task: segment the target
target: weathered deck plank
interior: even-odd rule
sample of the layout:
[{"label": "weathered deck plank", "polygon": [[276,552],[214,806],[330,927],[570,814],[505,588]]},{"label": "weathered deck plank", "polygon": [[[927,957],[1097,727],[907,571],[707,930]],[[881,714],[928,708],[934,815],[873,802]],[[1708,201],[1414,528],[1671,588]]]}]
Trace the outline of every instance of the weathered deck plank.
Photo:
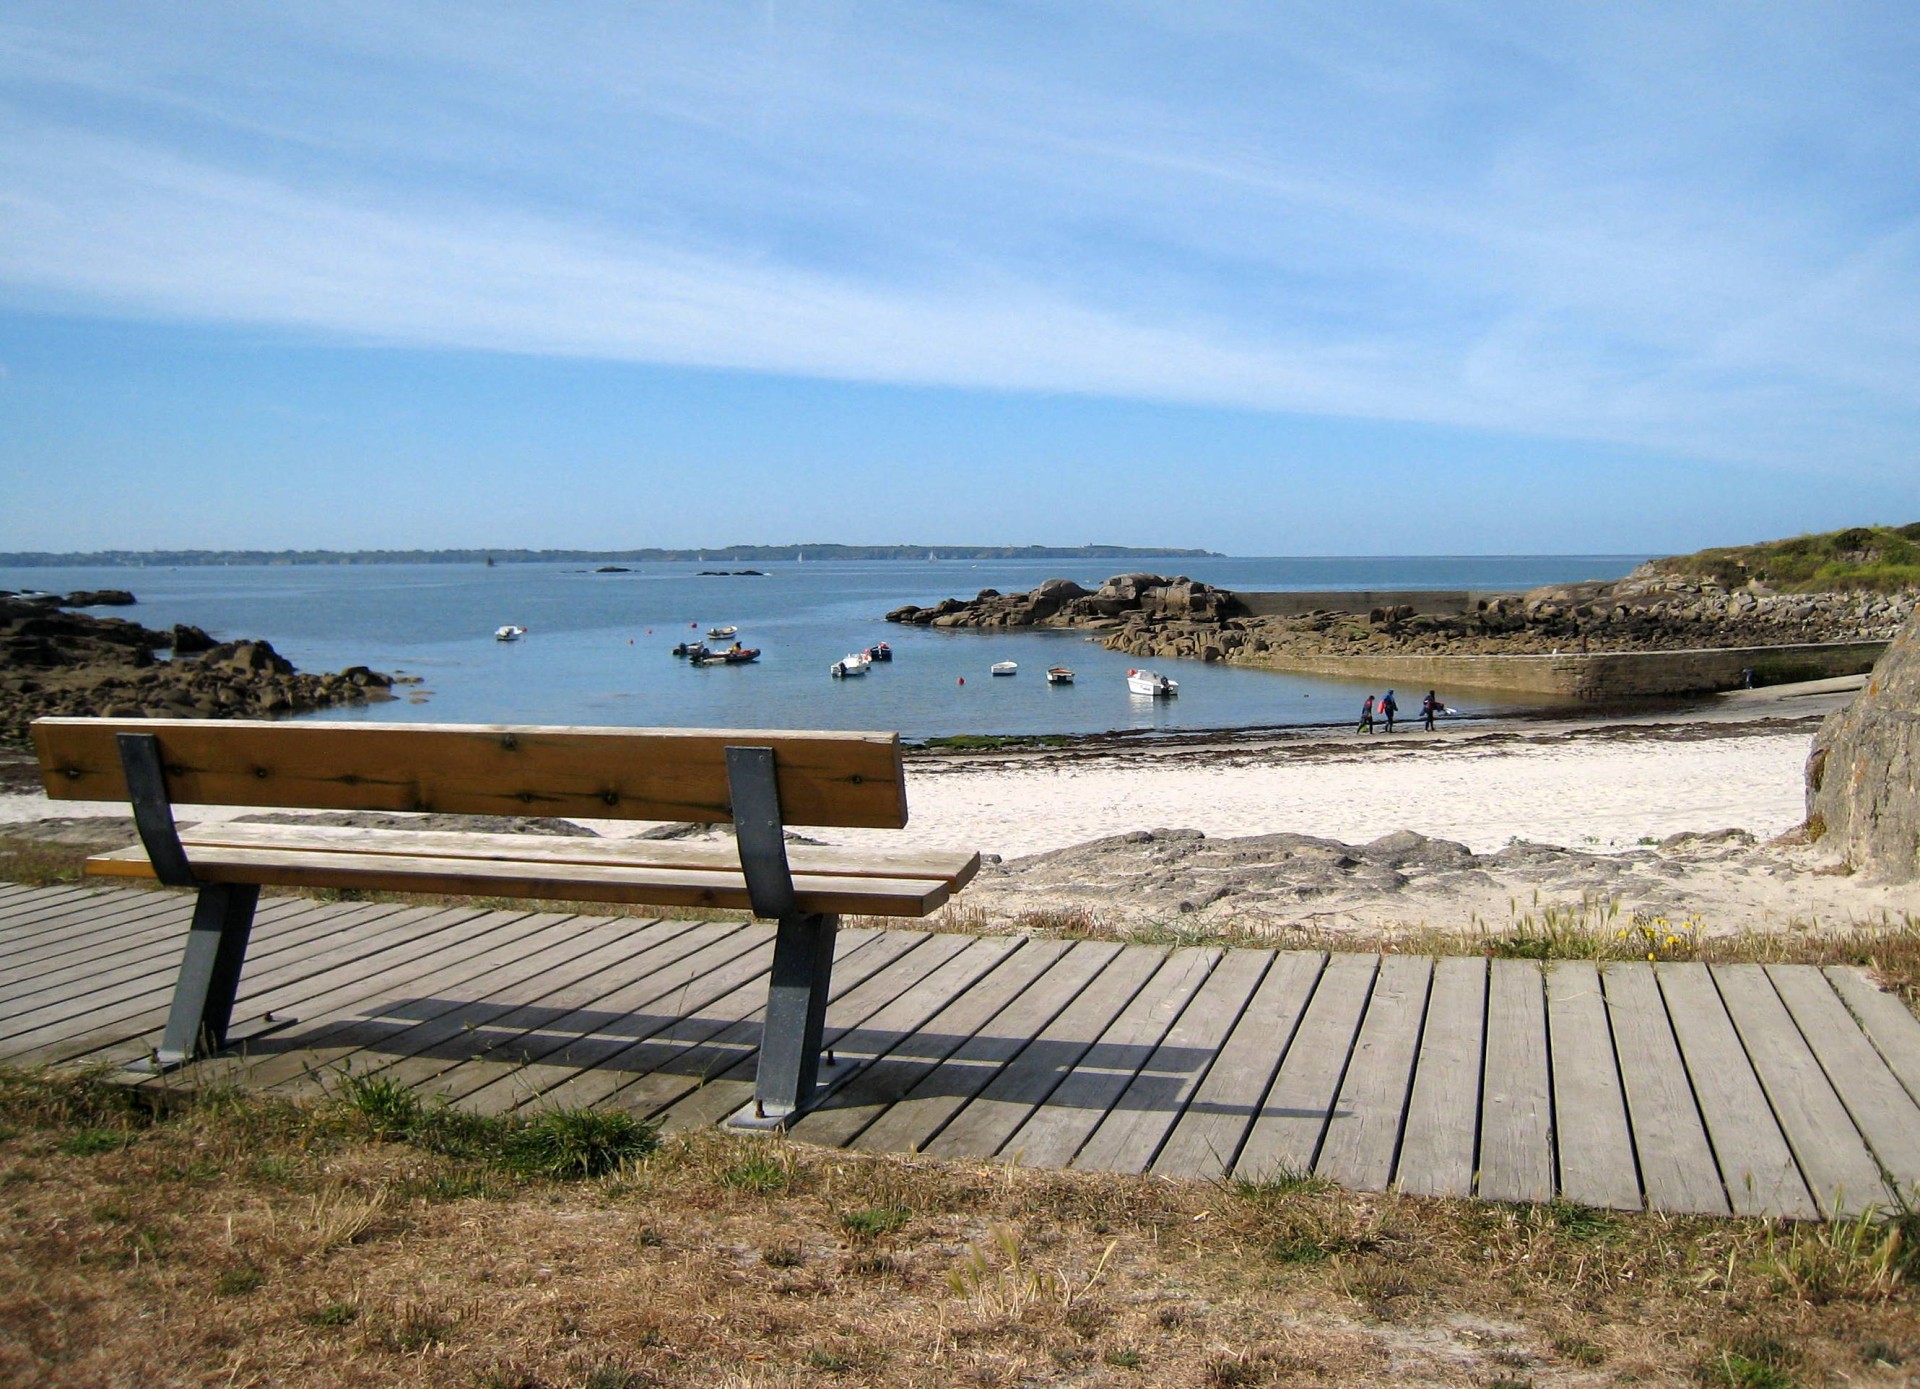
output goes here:
[{"label": "weathered deck plank", "polygon": [[[1157,1165],[1178,1124],[1191,1117],[1197,1125],[1203,1116],[1194,1112],[1208,1083],[1226,1067],[1258,1073],[1257,1090],[1237,1113],[1225,1104],[1206,1100],[1207,1110],[1231,1129],[1231,1144],[1236,1148],[1279,1058],[1270,1033],[1265,1037],[1267,1064],[1251,1056],[1241,1057],[1232,1050],[1230,1035],[1246,1013],[1273,961],[1266,952],[1230,951],[1214,966],[1201,988],[1072,1162],[1080,1170],[1139,1172]],[[1195,1166],[1205,1157],[1204,1139]],[[1222,1091],[1228,1077],[1220,1075]]]},{"label": "weathered deck plank", "polygon": [[829,1096],[821,1107],[803,1116],[792,1131],[797,1139],[835,1147],[847,1147],[963,1045],[977,1034],[1067,953],[1069,943],[1057,940],[1022,941],[964,991],[947,999],[913,1034],[895,1040]]},{"label": "weathered deck plank", "polygon": [[1375,955],[1331,955],[1233,1168],[1234,1176],[1257,1181],[1284,1174],[1311,1172],[1327,1126],[1334,1113],[1339,1087],[1372,989],[1379,962]]},{"label": "weathered deck plank", "polygon": [[1712,967],[1711,971],[1738,1034],[1815,1200],[1828,1217],[1845,1217],[1890,1203],[1878,1165],[1774,988],[1763,965],[1743,964]]},{"label": "weathered deck plank", "polygon": [[1605,997],[1597,967],[1589,960],[1552,961],[1546,972],[1549,1036],[1560,1193],[1568,1201],[1599,1208],[1639,1209],[1643,1201]]},{"label": "weathered deck plank", "polygon": [[1451,956],[1435,963],[1424,1029],[1414,1074],[1395,1181],[1402,1190],[1414,1195],[1471,1197],[1476,1166],[1488,969],[1485,959]]},{"label": "weathered deck plank", "polygon": [[1000,1151],[1025,1166],[1067,1167],[1156,1053],[1163,1039],[1210,975],[1221,956],[1220,950],[1189,948],[1174,951],[1107,1028],[1089,1052],[1069,1067],[1058,1085],[1003,1144]]},{"label": "weathered deck plank", "polygon": [[86,952],[103,939],[123,939],[133,931],[166,926],[191,914],[191,900],[178,894],[154,892],[143,902],[136,898],[114,900],[105,905],[93,899],[93,894],[80,895],[53,911],[24,916],[0,924],[0,947],[9,961],[43,960],[72,951]]},{"label": "weathered deck plank", "polygon": [[1548,1200],[1555,1192],[1552,1104],[1543,970],[1530,960],[1496,959],[1490,962],[1483,1094],[1481,1098],[1481,1139],[1478,1195],[1489,1201],[1536,1202]]},{"label": "weathered deck plank", "polygon": [[1408,1094],[1427,1006],[1433,963],[1427,957],[1393,955],[1382,957],[1367,1009],[1314,1171],[1351,1189],[1377,1191],[1388,1187],[1400,1143]]},{"label": "weathered deck plank", "polygon": [[1770,965],[1766,972],[1802,1035],[1894,1190],[1904,1196],[1920,1194],[1920,1111],[1821,972]]},{"label": "weathered deck plank", "polygon": [[[350,988],[389,988],[413,963],[449,963],[456,955],[448,949],[450,933],[485,932],[515,926],[526,914],[516,911],[486,913],[474,908],[420,908],[362,918],[363,935],[357,950],[349,941],[328,939],[324,951],[280,951],[278,959],[244,975],[235,1013],[236,1020],[272,1018],[281,1020],[274,1030],[294,1025],[315,999]],[[164,1021],[168,999],[127,1020],[133,1031],[110,1041],[103,1036],[86,1039],[88,1061],[119,1065],[148,1054]],[[271,1047],[270,1033],[247,1044]],[[80,1054],[69,1046],[66,1055],[70,1060]]]},{"label": "weathered deck plank", "polygon": [[923,1074],[911,1089],[901,1094],[852,1141],[852,1146],[868,1151],[920,1151],[951,1119],[1040,1033],[1060,1011],[1122,953],[1122,946],[1109,942],[1082,940],[1071,944],[1047,968]]},{"label": "weathered deck plank", "polygon": [[[574,973],[589,983],[558,981],[552,989],[534,985],[495,1000],[507,1006],[479,1028],[460,1056],[410,1057],[398,1063],[412,1082],[437,1062],[440,1068],[431,1079],[431,1092],[486,1112],[506,1112],[552,1092],[565,1094],[564,1104],[593,1104],[666,1064],[652,1059],[682,1051],[750,1015],[751,986],[769,970],[772,952],[771,932],[741,924],[730,933],[637,978],[607,977],[617,961]],[[573,1027],[565,1050],[579,1053],[551,1066],[538,1065],[553,1037],[534,1033],[547,1021],[572,1014]],[[863,936],[847,939],[837,955],[841,963],[868,943]],[[624,1010],[596,1006],[611,989],[631,1008]],[[580,1064],[589,1055],[599,1059],[589,1069]]]},{"label": "weathered deck plank", "polygon": [[33,887],[21,885],[8,885],[8,895],[0,900],[0,931],[35,928],[53,911],[76,905],[85,905],[90,899],[109,895],[92,888],[76,885],[53,887]]},{"label": "weathered deck plank", "polygon": [[[348,987],[295,1006],[308,1021],[268,1041],[266,1053],[247,1057],[248,1084],[263,1088],[298,1086],[304,1080],[347,1069],[365,1077],[405,1057],[446,1051],[455,1041],[472,1033],[510,1005],[495,1001],[526,986],[528,980],[563,981],[596,962],[610,945],[639,945],[627,959],[648,959],[654,940],[627,918],[579,918],[569,914],[545,913],[516,917],[503,911],[501,922],[479,921],[463,956],[437,967],[431,952],[372,980],[355,980]],[[692,932],[659,932],[657,941],[694,948],[700,938]],[[432,990],[426,997],[415,996],[417,987]]]},{"label": "weathered deck plank", "polygon": [[[145,967],[122,967],[104,972],[98,980],[78,979],[56,991],[37,993],[0,1020],[0,1046],[11,1050],[15,1039],[30,1032],[36,1036],[38,1055],[52,1055],[50,1044],[73,1039],[125,1039],[161,1025],[175,983],[187,933],[183,929],[176,944]],[[260,967],[282,953],[292,958],[309,956],[314,943],[339,936],[335,918],[314,905],[283,898],[283,903],[263,904],[255,928],[259,957],[250,957],[242,988],[260,979]],[[248,1014],[236,1009],[237,1018]]]},{"label": "weathered deck plank", "polygon": [[923,1148],[934,1157],[989,1156],[999,1153],[1010,1137],[1092,1051],[1107,1028],[1127,1008],[1166,959],[1156,949],[1122,951],[1096,979],[1072,998]]},{"label": "weathered deck plank", "polygon": [[1808,1190],[1791,1149],[1771,1109],[1763,1087],[1705,964],[1668,963],[1655,966],[1655,972],[1733,1212],[1738,1215],[1779,1214],[1798,1219],[1818,1218],[1819,1209]]},{"label": "weathered deck plank", "polygon": [[1894,1074],[1899,1078],[1910,1096],[1920,1103],[1920,1021],[1897,998],[1874,983],[1863,970],[1848,966],[1829,966],[1824,973]]},{"label": "weathered deck plank", "polygon": [[[915,943],[891,959],[862,957],[871,971],[848,988],[837,988],[829,1005],[823,1030],[823,1050],[837,1058],[839,1039],[874,1026],[874,1020],[907,999],[903,1009],[914,1012],[913,990],[929,976],[941,976],[947,963],[964,952],[968,939],[949,935],[888,931],[887,938],[902,937]],[[727,1070],[711,1077],[664,1109],[655,1111],[671,1129],[703,1126],[721,1122],[751,1102],[759,1051],[757,1046]]]},{"label": "weathered deck plank", "polygon": [[[179,961],[193,910],[192,899],[171,895],[159,900],[165,910],[113,918],[79,945],[56,948],[50,956],[28,947],[17,954],[7,950],[5,957],[10,966],[0,981],[0,1003],[12,1014],[45,1003],[91,991],[122,978],[146,978],[164,958]],[[289,920],[302,906],[289,900],[283,905],[262,902],[257,928],[263,930],[269,922]],[[303,904],[310,913],[315,904]]]},{"label": "weathered deck plank", "polygon": [[[638,1115],[663,1117],[669,1129],[694,1126],[694,1120],[671,1114],[674,1105],[691,1093],[713,1085],[728,1114],[744,1107],[752,1098],[751,1068],[757,1064],[767,992],[765,981],[758,977],[703,1010],[711,1019],[735,1019],[705,1034],[697,1045],[683,1046],[669,1066],[651,1069],[632,1079],[609,1096],[609,1103]],[[848,998],[918,944],[920,933],[878,931],[841,934],[850,944],[845,954],[837,954],[827,1015],[836,1027],[846,1026]],[[857,995],[856,1012],[870,996]]]},{"label": "weathered deck plank", "polygon": [[1602,977],[1646,1201],[1652,1209],[1677,1213],[1728,1214],[1729,1204],[1703,1121],[1655,975],[1641,963],[1613,963],[1604,966]]}]

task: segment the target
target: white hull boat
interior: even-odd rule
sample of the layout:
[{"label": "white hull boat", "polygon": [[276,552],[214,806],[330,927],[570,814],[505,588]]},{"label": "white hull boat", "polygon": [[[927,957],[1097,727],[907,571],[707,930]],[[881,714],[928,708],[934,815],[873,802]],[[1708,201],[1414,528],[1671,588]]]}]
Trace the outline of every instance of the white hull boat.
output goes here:
[{"label": "white hull boat", "polygon": [[1017,663],[1012,661],[1002,661],[993,664],[990,668],[990,673],[994,676],[1012,676],[1016,674],[1018,669]]},{"label": "white hull boat", "polygon": [[871,663],[869,658],[863,653],[847,655],[829,669],[832,678],[846,678],[864,676],[868,673]]},{"label": "white hull boat", "polygon": [[526,634],[528,629],[515,625],[505,625],[496,629],[494,636],[497,641],[508,642],[515,641]]},{"label": "white hull boat", "polygon": [[1130,693],[1150,697],[1175,697],[1178,693],[1178,683],[1148,670],[1140,669],[1130,669],[1127,678]]},{"label": "white hull boat", "polygon": [[1050,685],[1071,685],[1074,680],[1074,672],[1070,669],[1063,667],[1048,668],[1046,675],[1047,681]]}]

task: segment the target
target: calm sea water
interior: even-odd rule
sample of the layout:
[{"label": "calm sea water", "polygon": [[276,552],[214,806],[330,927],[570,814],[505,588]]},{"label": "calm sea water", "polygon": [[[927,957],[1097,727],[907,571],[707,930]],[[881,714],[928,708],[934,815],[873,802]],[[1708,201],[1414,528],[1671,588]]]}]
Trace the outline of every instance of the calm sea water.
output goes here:
[{"label": "calm sea water", "polygon": [[[1182,687],[1176,700],[1129,696],[1124,675],[1138,659],[1107,652],[1074,633],[935,631],[887,624],[882,615],[897,606],[972,596],[981,589],[1024,590],[1049,577],[1071,577],[1091,588],[1126,564],[1100,560],[1074,569],[1057,561],[654,564],[611,575],[572,565],[0,569],[0,589],[129,588],[140,600],[136,609],[100,610],[162,628],[185,621],[224,639],[263,636],[304,671],[331,671],[354,663],[422,677],[408,699],[322,717],[575,724],[882,729],[917,737],[971,733],[1021,734],[1213,729],[1338,723],[1352,720],[1369,685],[1183,662],[1159,663]],[[1522,589],[1548,583],[1620,577],[1642,556],[1190,560],[1142,565],[1235,590]],[[669,654],[674,643],[718,625],[738,625],[742,642],[764,653],[752,666],[695,668]],[[827,672],[835,659],[885,639],[897,657],[860,680],[832,680]],[[1441,691],[1441,698],[1471,714],[1523,707],[1528,702]],[[701,577],[699,568],[764,568],[768,577]],[[1074,668],[1076,684],[1051,688],[1043,673],[1053,663]],[[530,629],[517,644],[492,640],[494,628],[511,622]],[[991,663],[1018,661],[1014,678],[990,677]]]}]

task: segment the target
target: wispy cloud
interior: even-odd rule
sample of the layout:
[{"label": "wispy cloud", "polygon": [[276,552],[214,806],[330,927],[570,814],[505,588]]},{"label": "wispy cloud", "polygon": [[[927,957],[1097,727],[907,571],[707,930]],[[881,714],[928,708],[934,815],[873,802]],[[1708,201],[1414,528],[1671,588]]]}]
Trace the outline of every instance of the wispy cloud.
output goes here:
[{"label": "wispy cloud", "polygon": [[353,340],[708,366],[835,378],[1150,398],[1605,440],[1769,466],[1908,467],[1920,417],[1920,193],[1909,151],[1920,137],[1911,22],[1896,8],[1623,6],[1556,19],[1518,10],[1493,23],[1455,6],[996,9],[927,4],[858,12],[827,4],[674,10],[341,5],[176,12],[28,6],[0,25],[0,296],[94,312],[274,324]]}]

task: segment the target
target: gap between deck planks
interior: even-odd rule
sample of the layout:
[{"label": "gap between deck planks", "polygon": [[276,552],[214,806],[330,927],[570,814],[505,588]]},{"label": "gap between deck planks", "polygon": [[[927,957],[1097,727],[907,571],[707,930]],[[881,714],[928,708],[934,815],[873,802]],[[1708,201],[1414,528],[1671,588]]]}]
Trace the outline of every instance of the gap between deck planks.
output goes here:
[{"label": "gap between deck planks", "polygon": [[[826,1035],[853,1075],[793,1127],[796,1140],[862,1149],[1194,1178],[1266,1179],[1310,1172],[1358,1189],[1524,1201],[1547,1199],[1679,1213],[1837,1217],[1916,1198],[1920,1174],[1920,1022],[1858,970],[1838,967],[1514,961],[1155,946],[851,929],[842,933]],[[347,1066],[490,1112],[543,1104],[607,1104],[689,1128],[718,1120],[751,1091],[772,928],[739,920],[699,922],[276,898],[264,905],[238,1015],[290,1014],[299,1020],[185,1075],[289,1092],[313,1091]],[[9,1063],[126,1062],[145,1053],[166,1013],[189,907],[178,893],[7,887],[0,899],[0,1056]]]}]

